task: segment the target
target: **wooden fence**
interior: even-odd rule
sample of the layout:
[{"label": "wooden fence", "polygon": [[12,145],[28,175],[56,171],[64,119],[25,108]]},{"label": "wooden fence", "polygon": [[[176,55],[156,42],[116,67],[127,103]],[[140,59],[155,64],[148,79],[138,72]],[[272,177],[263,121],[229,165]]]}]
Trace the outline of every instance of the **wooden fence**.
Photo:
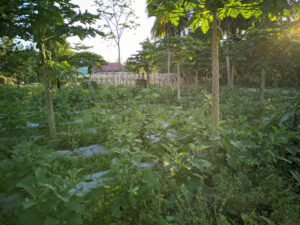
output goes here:
[{"label": "wooden fence", "polygon": [[[107,72],[103,73],[96,73],[91,75],[91,80],[103,85],[108,86],[112,85],[115,86],[121,85],[124,86],[136,86],[139,80],[146,79],[148,79],[147,78],[146,74],[144,77],[140,74],[131,73],[127,72]],[[176,74],[151,74],[150,77],[150,85],[161,86],[161,87],[165,86],[169,86],[172,87],[176,85]]]}]

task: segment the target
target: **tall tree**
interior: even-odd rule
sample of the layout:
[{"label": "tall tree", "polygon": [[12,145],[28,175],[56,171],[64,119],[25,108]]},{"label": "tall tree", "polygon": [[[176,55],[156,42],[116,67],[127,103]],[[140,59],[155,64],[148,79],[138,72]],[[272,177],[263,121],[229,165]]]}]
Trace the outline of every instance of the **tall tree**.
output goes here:
[{"label": "tall tree", "polygon": [[77,68],[84,66],[88,66],[88,70],[89,74],[92,74],[94,71],[94,66],[99,66],[106,64],[106,62],[103,57],[95,53],[89,52],[78,52],[80,53],[75,53],[74,55],[70,57],[68,61],[69,61],[71,65],[73,65]]},{"label": "tall tree", "polygon": [[117,46],[118,50],[118,60],[120,71],[121,69],[121,38],[126,28],[127,29],[135,29],[138,25],[136,22],[137,17],[136,17],[132,8],[131,9],[131,4],[132,4],[131,0],[103,0],[105,1],[94,0],[98,8],[99,17],[104,20],[105,23],[104,28],[108,29],[108,33],[106,37],[113,40]]},{"label": "tall tree", "polygon": [[159,41],[159,45],[158,49],[161,53],[169,49],[174,57],[174,58],[177,65],[177,99],[180,100],[181,96],[181,65],[184,60],[189,57],[190,57],[190,53],[188,49],[190,49],[190,48],[193,43],[193,39],[188,37],[178,37],[175,36],[171,37],[165,38]]},{"label": "tall tree", "polygon": [[219,56],[218,47],[219,37],[218,39],[219,21],[220,21],[227,17],[231,17],[236,18],[239,14],[246,18],[249,18],[253,16],[258,17],[265,13],[269,13],[270,16],[273,16],[287,6],[289,1],[285,0],[263,0],[265,1],[257,0],[246,1],[240,0],[228,0],[224,1],[220,0],[179,0],[175,2],[170,2],[166,6],[166,1],[162,0],[147,0],[148,5],[154,4],[158,6],[156,11],[157,15],[164,14],[173,24],[178,25],[179,18],[186,16],[186,11],[191,12],[189,27],[197,29],[199,26],[204,33],[208,31],[211,24],[212,34],[212,95],[212,122],[211,129],[212,137],[217,137],[219,134]]},{"label": "tall tree", "polygon": [[147,88],[151,87],[150,86],[150,74],[155,68],[155,61],[156,53],[157,49],[155,43],[151,43],[151,41],[147,38],[146,40],[141,43],[140,43],[142,47],[142,50],[137,53],[139,54],[133,55],[135,56],[129,58],[126,63],[130,70],[136,72],[145,72],[147,77]]},{"label": "tall tree", "polygon": [[38,70],[38,66],[39,60],[38,53],[35,49],[31,48],[28,48],[24,49],[16,49],[9,53],[5,55],[1,56],[0,67],[0,73],[8,77],[14,77],[17,81],[17,83],[23,82],[28,84],[30,82],[35,81],[37,80]]},{"label": "tall tree", "polygon": [[99,55],[95,53],[89,52],[78,52],[80,53],[75,53],[69,60],[69,62],[77,68],[84,66],[87,66],[88,68],[89,79],[88,84],[91,89],[92,89],[91,76],[94,72],[94,68],[95,66],[99,67],[107,63],[102,56]]},{"label": "tall tree", "polygon": [[94,36],[97,34],[103,35],[103,33],[89,27],[87,28],[77,24],[79,23],[87,25],[95,22],[95,16],[88,13],[89,12],[82,13],[77,5],[74,4],[69,0],[8,0],[6,4],[11,5],[17,4],[19,11],[12,11],[10,17],[14,24],[8,23],[8,25],[17,28],[14,34],[19,36],[24,39],[36,43],[41,55],[41,62],[43,70],[45,88],[49,130],[51,138],[56,138],[56,130],[52,96],[52,91],[49,78],[49,67],[48,63],[51,58],[51,56],[47,50],[47,42],[54,40],[61,40],[71,36],[77,36],[82,39],[89,35]]}]

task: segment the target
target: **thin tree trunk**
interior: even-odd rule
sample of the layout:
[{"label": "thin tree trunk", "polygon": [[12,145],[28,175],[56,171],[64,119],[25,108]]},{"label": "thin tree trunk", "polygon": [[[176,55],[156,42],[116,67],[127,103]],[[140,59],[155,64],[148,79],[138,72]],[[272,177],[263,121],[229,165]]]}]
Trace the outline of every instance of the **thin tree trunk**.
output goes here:
[{"label": "thin tree trunk", "polygon": [[218,20],[217,10],[215,10],[213,14],[212,31],[212,128],[211,126],[212,132],[212,137],[215,137],[219,135],[219,63],[218,42],[218,31],[217,18]]},{"label": "thin tree trunk", "polygon": [[198,70],[196,70],[195,83],[196,89],[200,88],[199,87],[199,74]]},{"label": "thin tree trunk", "polygon": [[[227,73],[227,86],[230,90],[231,88],[231,75],[232,77],[231,70],[231,65],[230,63],[229,50],[227,46],[226,53],[226,57]],[[230,28],[228,24],[227,27],[227,37],[226,42],[229,47]]]},{"label": "thin tree trunk", "polygon": [[57,90],[59,91],[61,88],[61,84],[59,78],[57,76],[56,80]]},{"label": "thin tree trunk", "polygon": [[170,73],[171,59],[171,53],[169,49],[168,51],[168,65],[167,72],[168,76]]},{"label": "thin tree trunk", "polygon": [[56,138],[56,132],[55,119],[53,105],[52,92],[50,88],[50,84],[49,79],[47,68],[47,62],[45,44],[43,43],[41,43],[41,50],[43,61],[43,69],[45,86],[46,100],[47,109],[48,119],[48,123],[50,136],[52,139]]},{"label": "thin tree trunk", "polygon": [[118,40],[118,45],[117,43],[118,51],[118,57],[119,69],[121,72],[121,59],[120,46],[120,40]]},{"label": "thin tree trunk", "polygon": [[226,55],[226,59],[227,71],[227,86],[230,90],[231,86],[231,74],[232,76],[231,71],[230,59],[229,55]]},{"label": "thin tree trunk", "polygon": [[231,75],[230,88],[233,89],[234,80],[235,70],[234,64],[232,64],[231,67]]},{"label": "thin tree trunk", "polygon": [[181,96],[180,91],[180,82],[181,84],[180,75],[180,64],[178,61],[177,66],[177,98],[179,101]]},{"label": "thin tree trunk", "polygon": [[150,76],[149,72],[145,73],[147,74],[147,88],[151,87],[150,86]]},{"label": "thin tree trunk", "polygon": [[91,90],[93,90],[92,81],[91,77],[91,73],[89,73],[89,76],[88,85]]},{"label": "thin tree trunk", "polygon": [[261,75],[261,80],[260,95],[260,102],[262,103],[264,102],[264,98],[265,84],[265,70],[263,67]]}]

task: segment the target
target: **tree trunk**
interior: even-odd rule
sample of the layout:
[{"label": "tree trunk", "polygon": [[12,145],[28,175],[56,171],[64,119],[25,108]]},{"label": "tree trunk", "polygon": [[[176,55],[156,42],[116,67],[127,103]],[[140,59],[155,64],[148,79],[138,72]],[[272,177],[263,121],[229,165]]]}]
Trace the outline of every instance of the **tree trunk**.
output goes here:
[{"label": "tree trunk", "polygon": [[231,74],[232,76],[231,71],[230,59],[229,55],[226,55],[226,59],[227,71],[227,86],[230,90],[231,86]]},{"label": "tree trunk", "polygon": [[56,84],[58,92],[61,88],[61,84],[59,78],[57,76],[56,80]]},{"label": "tree trunk", "polygon": [[[230,63],[229,50],[227,46],[226,53],[226,57],[227,73],[227,86],[230,90],[231,88],[231,75],[232,77],[231,70],[231,65]],[[227,25],[227,37],[226,42],[229,47],[229,43],[230,31],[229,25]]]},{"label": "tree trunk", "polygon": [[260,102],[262,103],[264,102],[264,98],[265,84],[265,70],[263,67],[261,75],[261,80],[260,95]]},{"label": "tree trunk", "polygon": [[56,138],[56,132],[55,119],[53,105],[52,92],[50,88],[49,75],[48,76],[47,65],[47,61],[45,45],[44,43],[41,43],[41,48],[43,67],[44,78],[45,86],[46,100],[48,119],[48,124],[50,136],[52,139]]},{"label": "tree trunk", "polygon": [[235,70],[234,64],[232,64],[231,67],[231,75],[230,88],[233,89],[234,80]]},{"label": "tree trunk", "polygon": [[93,90],[92,81],[91,77],[91,73],[89,73],[89,77],[88,84],[89,89]]},{"label": "tree trunk", "polygon": [[219,63],[218,42],[218,31],[217,18],[218,20],[217,10],[215,10],[213,14],[212,31],[212,125],[211,129],[212,133],[212,137],[215,137],[219,135]]},{"label": "tree trunk", "polygon": [[117,43],[118,51],[118,57],[119,69],[121,72],[121,59],[120,46],[120,40],[118,40],[118,45]]},{"label": "tree trunk", "polygon": [[196,70],[195,83],[196,89],[200,88],[199,87],[199,74],[198,70]]},{"label": "tree trunk", "polygon": [[150,76],[149,72],[146,73],[147,75],[146,74],[147,78],[147,86],[145,87],[149,88],[150,86]]},{"label": "tree trunk", "polygon": [[167,71],[168,76],[170,73],[171,59],[171,53],[169,49],[168,52],[168,64],[167,67],[168,65]]},{"label": "tree trunk", "polygon": [[177,66],[177,98],[179,101],[181,96],[180,93],[180,81],[181,83],[180,78],[180,64],[178,61]]}]

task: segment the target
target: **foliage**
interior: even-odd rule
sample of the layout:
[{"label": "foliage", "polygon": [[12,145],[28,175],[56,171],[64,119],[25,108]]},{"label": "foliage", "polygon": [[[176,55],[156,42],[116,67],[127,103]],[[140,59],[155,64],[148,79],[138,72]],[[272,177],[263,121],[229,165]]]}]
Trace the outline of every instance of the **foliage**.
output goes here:
[{"label": "foliage", "polygon": [[[27,1],[9,1],[6,5],[1,3],[0,27],[2,36],[1,47],[1,72],[22,79],[24,75],[40,73],[31,66],[39,63],[44,73],[46,96],[41,86],[0,86],[0,175],[1,224],[162,224],[174,225],[181,224],[298,224],[300,220],[299,194],[300,178],[299,164],[300,146],[300,94],[298,90],[288,89],[267,89],[264,104],[258,103],[258,92],[245,88],[219,91],[218,80],[218,41],[221,45],[221,69],[225,65],[224,55],[230,54],[237,71],[239,82],[255,85],[256,73],[262,69],[266,70],[269,84],[277,84],[284,80],[289,85],[298,82],[299,62],[298,20],[299,12],[293,6],[297,1],[276,0],[250,1],[231,0],[179,1],[148,0],[149,15],[157,16],[157,35],[168,34],[166,38],[153,43],[148,40],[142,43],[142,50],[127,62],[133,71],[150,72],[159,67],[165,54],[170,52],[176,63],[180,63],[185,71],[207,73],[211,66],[208,62],[213,55],[213,91],[209,88],[182,87],[183,99],[177,100],[174,88],[104,87],[96,84],[92,91],[86,85],[62,87],[59,92],[52,88],[57,79],[65,80],[75,73],[75,67],[82,63],[90,67],[104,62],[101,56],[85,52],[73,53],[66,41],[66,37],[76,35],[83,39],[86,35],[104,34],[89,27],[77,26],[77,22],[92,24],[96,17],[88,13],[77,12],[77,6],[67,0]],[[129,19],[133,14],[128,1],[116,1],[113,8],[97,0],[99,16],[106,18],[110,34],[119,47],[123,30],[136,25]],[[76,148],[101,143],[109,150],[109,154],[104,156],[99,155],[88,158],[51,158],[54,151],[65,149],[72,151]],[[80,182],[91,182],[91,174],[105,171],[95,187],[85,193],[72,192]],[[231,28],[232,42],[227,43],[217,21],[233,17],[239,24]],[[33,49],[22,49],[10,39],[16,35],[36,43],[40,51],[40,59]],[[47,136],[45,107],[43,103],[47,101],[49,125],[57,126],[58,138],[49,140]],[[217,114],[218,135],[210,135],[212,112],[218,112],[220,96],[220,122]],[[204,34],[199,34],[199,28],[206,34],[212,21],[212,41]],[[170,37],[171,31],[185,33],[184,37]],[[112,18],[116,18],[116,34],[112,28]],[[185,26],[190,28],[196,33],[182,32]],[[170,23],[180,27],[174,30]],[[126,22],[119,23],[123,15]],[[56,137],[54,128],[51,136]],[[53,107],[57,121],[55,123]],[[249,20],[253,16],[257,19]]]},{"label": "foliage", "polygon": [[[41,67],[43,70],[46,98],[46,103],[48,115],[48,119],[49,133],[51,138],[56,138],[56,129],[55,118],[53,108],[53,103],[51,93],[51,86],[54,86],[50,82],[48,70],[49,60],[51,60],[51,54],[47,51],[47,47],[49,47],[50,42],[63,42],[68,37],[73,36],[77,36],[83,40],[86,36],[95,36],[96,34],[103,35],[103,33],[90,27],[89,25],[95,22],[95,16],[87,12],[83,13],[81,11],[77,11],[78,6],[72,3],[68,0],[49,0],[45,1],[19,1],[20,8],[22,9],[20,14],[15,15],[13,10],[9,16],[14,17],[13,25],[19,28],[17,35],[25,40],[31,41],[37,44],[37,48],[40,50],[41,60]],[[87,25],[86,28],[82,25]],[[60,69],[60,66],[55,67]]]},{"label": "foliage", "polygon": [[126,67],[127,68],[132,71],[136,72],[140,72],[142,71],[148,74],[153,71],[154,71],[155,67],[155,60],[157,47],[156,47],[155,43],[151,43],[150,39],[146,39],[145,41],[141,43],[142,50],[140,51],[135,55],[131,57],[127,60]]},{"label": "foliage", "polygon": [[92,74],[93,72],[93,67],[96,66],[100,67],[105,64],[106,64],[106,62],[103,57],[94,53],[88,52],[78,52],[80,53],[75,53],[69,60],[71,64],[75,66],[77,68],[84,66],[88,66],[88,70],[89,74]]},{"label": "foliage", "polygon": [[18,212],[16,217],[11,217],[9,223],[14,224],[57,224],[61,223],[72,224],[82,224],[81,216],[85,214],[85,208],[82,203],[83,201],[68,193],[68,187],[72,187],[74,182],[72,177],[65,176],[63,177],[57,173],[55,164],[48,163],[45,159],[50,152],[46,149],[42,148],[33,144],[27,143],[14,147],[11,155],[13,164],[10,165],[10,172],[5,175],[4,181],[9,180],[11,187],[5,191],[14,193],[18,190],[20,194],[16,195],[17,203],[15,206],[15,212]]},{"label": "foliage", "polygon": [[18,80],[19,83],[23,82],[27,83],[31,82],[36,81],[39,73],[40,72],[38,67],[39,61],[38,52],[34,50],[33,46],[28,46],[25,48],[19,43],[12,39],[8,39],[6,36],[1,39],[1,51],[0,56],[1,54],[0,73],[8,77],[13,77]]},{"label": "foliage", "polygon": [[[231,55],[233,60],[236,65],[240,65],[237,68],[240,75],[240,83],[257,84],[257,74],[259,74],[258,70],[263,66],[267,69],[267,85],[278,86],[283,85],[296,86],[299,84],[299,80],[293,75],[298,72],[298,67],[297,63],[290,64],[299,52],[298,43],[295,39],[287,39],[286,36],[281,37],[281,35],[276,29],[270,30],[257,29],[255,30],[249,30],[243,39],[233,44],[231,50]],[[289,81],[293,80],[293,82]]]},{"label": "foliage", "polygon": [[[44,121],[43,101],[44,95],[41,86],[1,86],[0,91],[5,100],[1,99],[1,130],[4,126],[8,130],[0,136],[9,138],[1,143],[1,198],[17,194],[15,207],[4,214],[1,223],[8,224],[25,223],[28,217],[37,224],[43,224],[46,220],[55,224],[141,224],[295,224],[299,221],[299,150],[300,136],[299,91],[270,89],[266,91],[266,102],[264,106],[257,102],[258,94],[245,89],[229,91],[223,90],[220,104],[222,113],[219,145],[223,150],[212,160],[208,154],[215,143],[209,136],[211,101],[211,90],[183,87],[183,101],[177,102],[175,91],[169,88],[153,89],[114,87],[107,88],[97,87],[92,95],[91,90],[78,87],[62,87],[61,91],[54,93],[54,104],[59,123],[59,132],[64,131],[55,142],[42,137],[29,138],[36,133],[45,135],[45,128],[14,128],[22,123],[26,126],[29,117],[31,122]],[[80,159],[49,161],[48,156],[53,150],[70,149],[100,142],[104,143],[110,151],[109,156]],[[110,172],[102,178],[106,185],[95,189],[85,197],[69,195],[68,191],[77,183],[86,179],[84,175],[105,170],[109,168]],[[74,121],[84,119],[79,123],[64,125],[65,122]],[[89,133],[90,127],[96,127],[96,134]],[[81,110],[81,114],[74,114],[75,110]]]}]

